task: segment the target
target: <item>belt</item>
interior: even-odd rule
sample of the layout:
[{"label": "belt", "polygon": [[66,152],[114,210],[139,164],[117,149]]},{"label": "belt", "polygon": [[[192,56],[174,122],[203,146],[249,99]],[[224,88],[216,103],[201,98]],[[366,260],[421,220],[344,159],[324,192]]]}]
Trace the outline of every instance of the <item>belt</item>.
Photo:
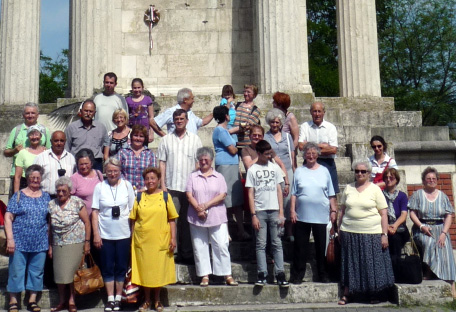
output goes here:
[{"label": "belt", "polygon": [[439,219],[440,220],[429,220],[419,219],[421,223],[429,225],[439,225],[444,223],[444,221]]}]

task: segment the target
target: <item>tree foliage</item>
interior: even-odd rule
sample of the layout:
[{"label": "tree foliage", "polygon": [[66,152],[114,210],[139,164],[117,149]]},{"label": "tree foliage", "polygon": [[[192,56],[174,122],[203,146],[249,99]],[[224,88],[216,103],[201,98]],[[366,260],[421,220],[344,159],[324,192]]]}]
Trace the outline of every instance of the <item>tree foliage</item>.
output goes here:
[{"label": "tree foliage", "polygon": [[57,101],[57,99],[65,97],[65,92],[68,87],[68,49],[63,49],[60,55],[54,61],[51,57],[47,56],[40,52],[40,63],[39,86],[39,99],[40,103],[52,103]]}]

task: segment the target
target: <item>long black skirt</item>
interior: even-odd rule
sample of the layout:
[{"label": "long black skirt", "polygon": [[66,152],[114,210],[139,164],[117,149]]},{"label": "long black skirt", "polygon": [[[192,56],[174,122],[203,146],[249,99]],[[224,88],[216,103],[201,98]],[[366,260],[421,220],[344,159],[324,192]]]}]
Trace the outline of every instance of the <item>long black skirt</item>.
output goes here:
[{"label": "long black skirt", "polygon": [[386,289],[394,285],[394,276],[389,251],[388,249],[383,250],[381,243],[381,234],[362,234],[340,231],[341,247],[341,285],[348,288],[350,294],[360,293],[369,294],[374,294]]}]

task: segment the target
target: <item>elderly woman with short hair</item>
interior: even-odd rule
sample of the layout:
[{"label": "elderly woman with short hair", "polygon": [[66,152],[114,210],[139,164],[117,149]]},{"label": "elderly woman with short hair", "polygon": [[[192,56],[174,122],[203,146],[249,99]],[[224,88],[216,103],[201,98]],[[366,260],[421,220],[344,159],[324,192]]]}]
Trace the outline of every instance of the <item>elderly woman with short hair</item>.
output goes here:
[{"label": "elderly woman with short hair", "polygon": [[101,270],[108,298],[107,302],[105,306],[105,311],[117,311],[121,309],[120,304],[125,275],[127,271],[129,262],[130,236],[129,215],[134,203],[135,197],[134,191],[131,183],[121,178],[121,171],[122,165],[120,161],[114,157],[110,157],[104,164],[104,168],[107,178],[106,180],[96,185],[93,196],[92,210],[92,224],[95,248],[101,249],[100,256]]},{"label": "elderly woman with short hair", "polygon": [[[199,165],[199,170],[192,173],[187,182],[186,194],[192,209],[189,209],[187,218],[190,225],[195,261],[197,275],[202,277],[200,285],[204,287],[209,285],[209,274],[214,274],[220,276],[225,276],[226,284],[230,286],[238,286],[231,275],[231,267],[230,254],[228,249],[229,245],[229,240],[226,209],[224,202],[227,190],[227,186],[222,175],[212,168],[212,162],[214,155],[213,151],[205,146],[197,150],[197,157]],[[211,267],[209,249],[209,245],[211,245],[212,253],[212,270]]]},{"label": "elderly woman with short hair", "polygon": [[372,303],[379,303],[379,293],[394,285],[394,278],[388,246],[388,229],[387,204],[380,187],[370,182],[369,178],[372,168],[369,161],[356,161],[352,167],[355,172],[355,182],[346,186],[340,202],[341,212],[339,219],[340,228],[341,256],[341,284],[343,288],[343,295],[337,304],[344,305],[349,302],[349,296],[354,293],[369,295]]},{"label": "elderly woman with short hair", "polygon": [[7,289],[10,295],[8,311],[13,312],[18,312],[18,306],[17,296],[25,289],[30,292],[28,301],[27,310],[34,312],[38,312],[42,310],[37,304],[37,292],[41,291],[43,287],[43,278],[46,253],[49,247],[48,240],[48,223],[47,219],[50,197],[48,193],[42,191],[40,185],[44,169],[40,166],[35,164],[28,167],[26,170],[27,187],[15,193],[10,199],[5,216],[5,230],[7,241],[7,251],[9,254],[8,280]]},{"label": "elderly woman with short hair", "polygon": [[303,157],[306,160],[304,166],[298,168],[295,172],[292,191],[290,212],[291,220],[295,225],[294,231],[295,235],[294,251],[291,281],[296,284],[300,284],[305,275],[307,258],[309,250],[309,242],[310,232],[312,231],[315,242],[315,246],[317,269],[319,276],[321,282],[329,282],[327,271],[325,255],[326,247],[327,226],[329,222],[335,223],[337,214],[337,204],[334,190],[330,174],[327,168],[316,163],[321,150],[315,142],[307,142],[303,149]]},{"label": "elderly woman with short hair", "polygon": [[[74,285],[73,283],[74,275],[80,263],[82,254],[88,254],[90,251],[90,244],[91,226],[84,202],[79,198],[75,196],[71,196],[72,184],[71,179],[65,176],[58,179],[55,183],[57,198],[49,202],[48,208],[51,222],[50,245],[48,253],[50,258],[53,258],[54,280],[58,287],[59,295],[59,304],[50,311],[55,312],[67,309],[71,312],[77,312],[74,299]],[[67,284],[69,287],[69,296],[67,302],[66,289]]]},{"label": "elderly woman with short hair", "polygon": [[117,127],[113,130],[108,133],[111,144],[104,156],[105,160],[109,157],[114,156],[123,148],[129,147],[130,141],[130,135],[131,129],[128,125],[129,121],[129,117],[127,113],[124,109],[120,108],[114,111],[112,117],[112,121]]}]

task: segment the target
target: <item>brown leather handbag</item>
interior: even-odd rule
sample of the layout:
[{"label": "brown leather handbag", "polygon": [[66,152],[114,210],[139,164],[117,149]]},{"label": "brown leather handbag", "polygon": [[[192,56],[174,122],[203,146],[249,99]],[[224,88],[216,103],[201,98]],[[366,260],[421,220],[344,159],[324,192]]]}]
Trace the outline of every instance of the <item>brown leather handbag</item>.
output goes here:
[{"label": "brown leather handbag", "polygon": [[337,226],[338,225],[334,224],[330,231],[329,242],[326,253],[326,260],[328,265],[338,265],[340,261],[340,244],[337,237]]},{"label": "brown leather handbag", "polygon": [[94,262],[93,258],[91,254],[89,254],[87,264],[86,266],[85,261],[86,256],[83,255],[78,269],[75,273],[74,278],[74,288],[77,294],[83,295],[91,293],[103,287],[104,285],[100,270]]}]

